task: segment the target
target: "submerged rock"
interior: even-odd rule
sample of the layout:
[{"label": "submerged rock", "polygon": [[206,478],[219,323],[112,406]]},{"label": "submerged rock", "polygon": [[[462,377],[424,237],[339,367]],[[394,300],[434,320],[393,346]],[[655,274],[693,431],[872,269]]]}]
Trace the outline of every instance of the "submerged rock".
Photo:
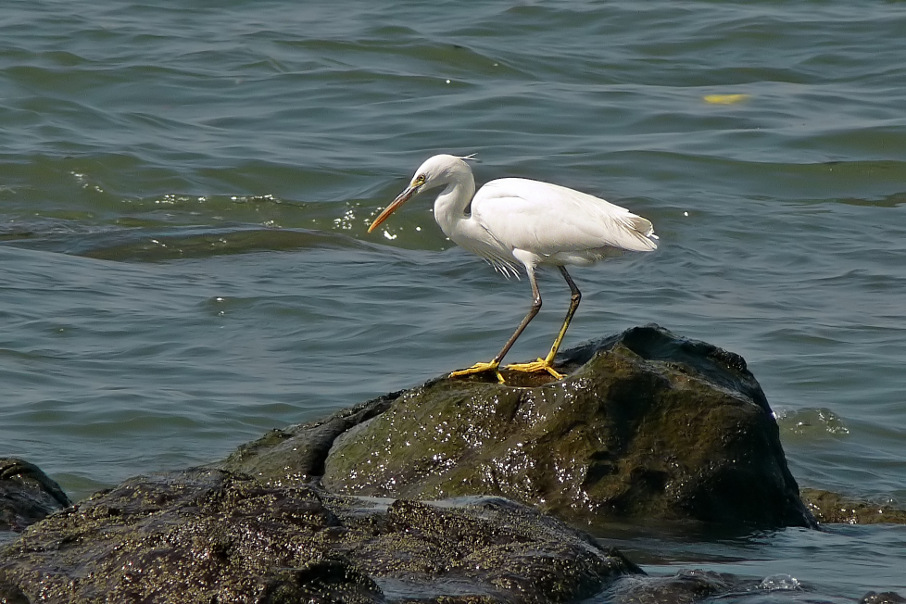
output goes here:
[{"label": "submerged rock", "polygon": [[564,602],[592,596],[624,574],[642,572],[615,551],[607,550],[588,537],[537,511],[497,498],[431,504],[406,500],[382,501],[331,495],[312,485],[268,483],[218,470],[192,470],[129,480],[113,490],[94,497],[29,529],[18,542],[0,550],[0,598],[56,602],[338,602],[363,603],[416,601],[471,602]]},{"label": "submerged rock", "polygon": [[749,527],[816,526],[815,520],[800,500],[798,487],[787,466],[776,423],[763,392],[741,357],[706,343],[682,339],[657,326],[645,326],[564,353],[558,366],[569,374],[565,380],[538,385],[522,385],[513,374],[504,385],[471,379],[437,379],[385,401],[363,422],[339,434],[323,461],[323,485],[330,491],[347,494],[428,499],[465,495],[501,495],[574,521],[595,522],[605,519],[624,518],[706,521]]},{"label": "submerged rock", "polygon": [[835,493],[813,488],[803,488],[802,496],[810,510],[820,523],[863,524],[906,524],[906,510],[894,506],[888,503],[877,503],[851,498]]},{"label": "submerged rock", "polygon": [[653,577],[628,576],[617,581],[607,591],[604,601],[619,604],[657,603],[670,604],[683,604],[703,601],[709,598],[716,598],[731,593],[743,594],[752,590],[754,582],[742,580],[735,576],[708,571],[694,570],[681,570],[671,576]]},{"label": "submerged rock", "polygon": [[70,501],[59,485],[48,477],[35,465],[17,458],[0,458],[0,531],[20,531],[50,514],[71,505]]}]

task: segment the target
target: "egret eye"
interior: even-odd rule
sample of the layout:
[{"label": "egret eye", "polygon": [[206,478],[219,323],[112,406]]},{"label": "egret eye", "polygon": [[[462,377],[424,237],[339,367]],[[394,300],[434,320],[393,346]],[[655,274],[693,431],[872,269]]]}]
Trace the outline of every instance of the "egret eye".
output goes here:
[{"label": "egret eye", "polygon": [[426,180],[426,178],[424,174],[420,174],[415,178],[414,183],[415,186],[420,186],[424,184]]}]

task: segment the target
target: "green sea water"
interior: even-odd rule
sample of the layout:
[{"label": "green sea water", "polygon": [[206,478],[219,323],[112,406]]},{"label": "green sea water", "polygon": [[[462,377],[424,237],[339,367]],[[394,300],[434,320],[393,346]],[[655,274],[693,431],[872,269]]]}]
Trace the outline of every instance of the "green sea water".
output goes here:
[{"label": "green sea water", "polygon": [[[650,2],[332,3],[311,6],[277,0],[258,2],[116,3],[13,0],[0,7],[0,451],[39,464],[77,500],[132,475],[210,462],[271,428],[297,423],[493,356],[531,303],[527,281],[505,280],[479,259],[450,244],[434,223],[428,199],[411,203],[370,236],[366,225],[403,188],[420,162],[436,152],[476,153],[478,182],[507,175],[546,180],[586,191],[629,208],[653,221],[662,245],[654,254],[629,255],[572,273],[584,296],[565,347],[652,321],[687,337],[711,342],[743,355],[775,408],[790,466],[800,484],[906,506],[906,214],[906,4],[899,2]],[[790,575],[802,585],[776,579],[757,597],[848,602],[870,589],[906,589],[906,533],[898,527],[837,527],[822,533],[786,531],[703,545],[654,539],[631,541],[653,573],[703,567],[762,578]],[[569,294],[554,271],[540,278],[545,307],[509,355],[515,361],[545,353],[562,318]]]}]

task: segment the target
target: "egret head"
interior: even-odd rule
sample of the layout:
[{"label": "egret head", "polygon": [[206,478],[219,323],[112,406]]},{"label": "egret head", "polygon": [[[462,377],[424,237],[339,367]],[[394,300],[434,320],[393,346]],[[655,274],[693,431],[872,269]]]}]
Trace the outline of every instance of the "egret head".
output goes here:
[{"label": "egret head", "polygon": [[390,216],[395,211],[411,198],[423,191],[458,181],[464,177],[471,178],[471,169],[465,161],[473,156],[461,157],[450,155],[437,155],[428,159],[418,168],[406,189],[391,202],[378,216],[368,228],[369,234]]}]

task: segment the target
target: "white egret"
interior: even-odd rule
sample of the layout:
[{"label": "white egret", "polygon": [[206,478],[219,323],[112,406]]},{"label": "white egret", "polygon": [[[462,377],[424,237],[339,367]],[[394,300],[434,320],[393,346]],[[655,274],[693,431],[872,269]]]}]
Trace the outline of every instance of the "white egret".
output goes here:
[{"label": "white egret", "polygon": [[553,368],[553,361],[582,296],[566,269],[565,265],[589,265],[618,250],[649,251],[657,248],[651,222],[605,200],[555,184],[518,178],[505,178],[488,182],[476,193],[472,171],[465,158],[448,155],[437,155],[430,158],[419,167],[407,188],[380,213],[368,229],[369,234],[406,202],[420,192],[439,187],[445,187],[434,202],[434,218],[442,230],[453,242],[485,259],[504,275],[518,275],[520,264],[525,270],[533,292],[533,301],[530,309],[499,353],[489,363],[479,362],[469,368],[451,373],[453,377],[493,371],[500,383],[505,382],[499,370],[501,361],[541,307],[542,302],[535,274],[536,266],[557,266],[571,290],[571,300],[566,317],[547,356],[532,362],[505,366],[507,370],[530,372],[547,372],[558,379],[564,377]]}]

